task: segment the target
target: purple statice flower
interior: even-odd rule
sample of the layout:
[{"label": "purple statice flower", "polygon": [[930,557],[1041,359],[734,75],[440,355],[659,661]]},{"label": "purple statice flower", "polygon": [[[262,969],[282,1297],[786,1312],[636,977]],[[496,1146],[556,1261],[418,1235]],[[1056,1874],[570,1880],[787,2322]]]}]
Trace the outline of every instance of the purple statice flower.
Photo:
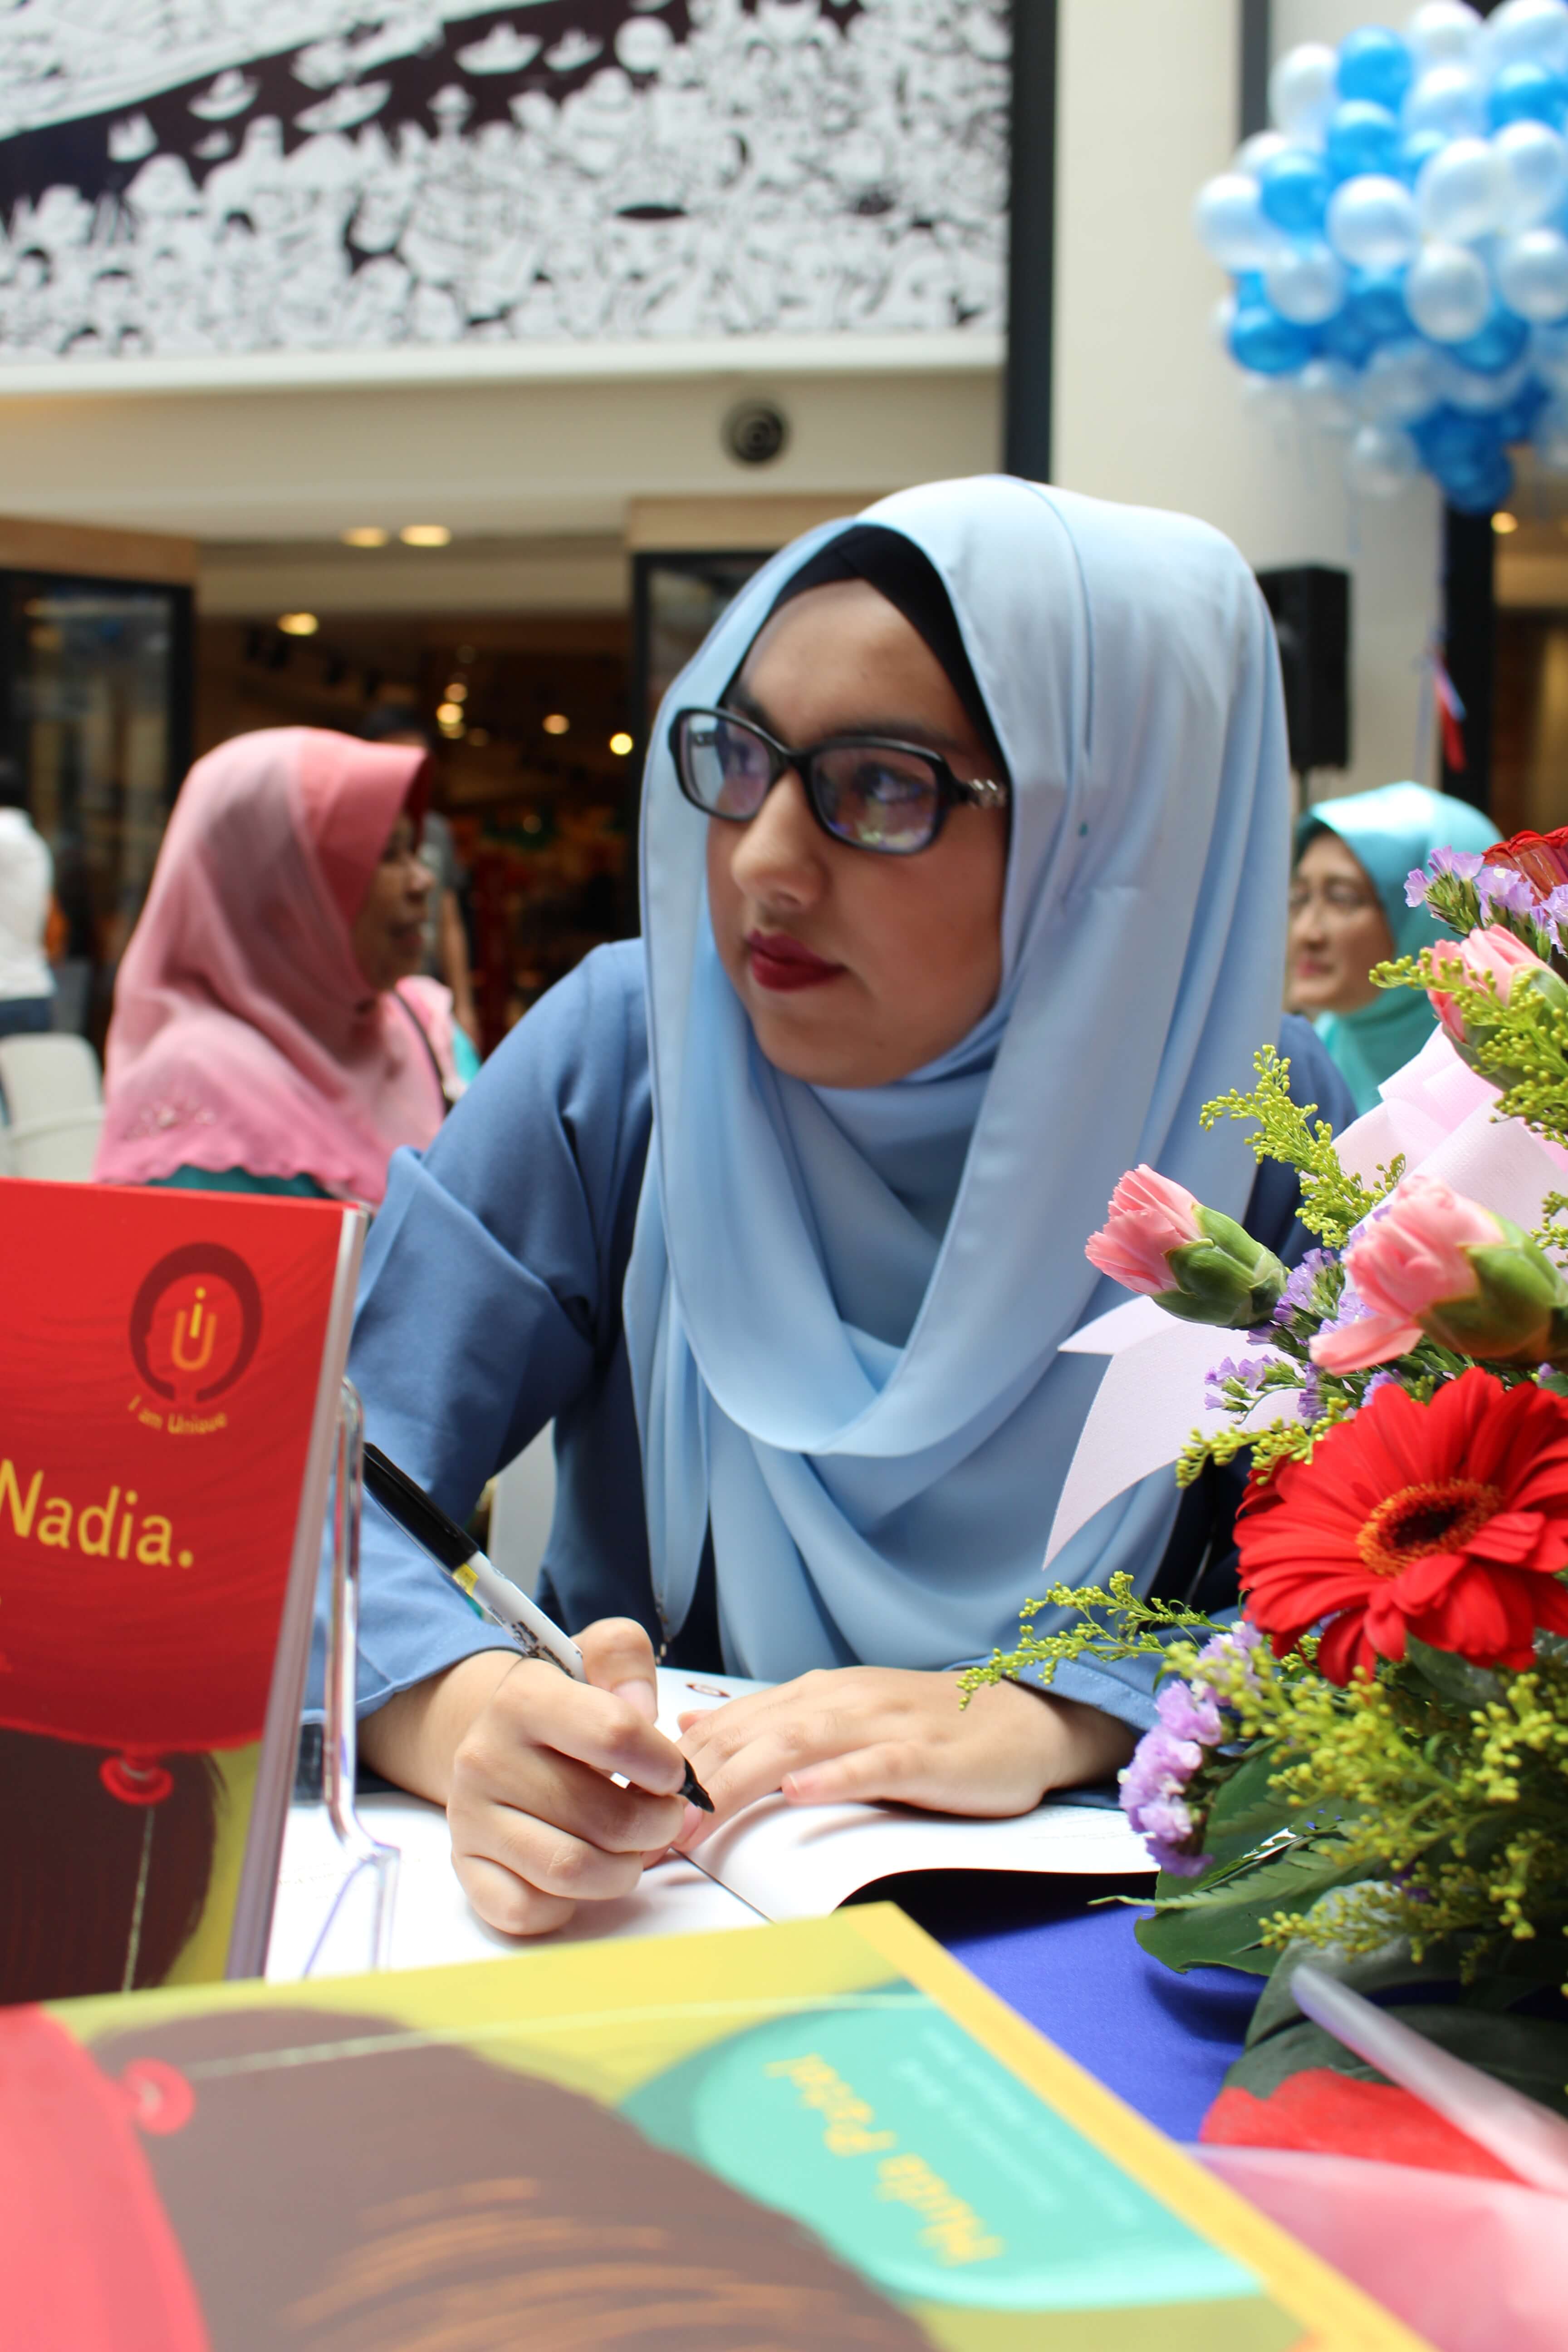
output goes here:
[{"label": "purple statice flower", "polygon": [[1542,917],[1555,925],[1568,920],[1568,883],[1557,885],[1542,901],[1539,911]]},{"label": "purple statice flower", "polygon": [[1154,1701],[1163,1727],[1179,1744],[1195,1742],[1204,1747],[1218,1746],[1224,1734],[1219,1706],[1212,1690],[1203,1682],[1189,1683],[1178,1678],[1163,1684]]},{"label": "purple statice flower", "polygon": [[1430,878],[1423,868],[1411,869],[1407,876],[1405,887],[1405,903],[1413,908],[1426,904],[1430,886]]},{"label": "purple statice flower", "polygon": [[1321,1412],[1321,1377],[1315,1366],[1308,1365],[1298,1397],[1298,1415],[1303,1425],[1310,1426],[1319,1419]]},{"label": "purple statice flower", "polygon": [[1449,847],[1440,847],[1433,852],[1428,861],[1428,871],[1433,877],[1441,875],[1451,875],[1461,881],[1473,881],[1481,872],[1486,861],[1480,854],[1460,852]]},{"label": "purple statice flower", "polygon": [[1314,1287],[1319,1274],[1338,1263],[1333,1253],[1323,1249],[1315,1249],[1307,1253],[1298,1265],[1290,1272],[1272,1318],[1275,1327],[1288,1326],[1297,1312],[1316,1311],[1318,1303],[1314,1296]]},{"label": "purple statice flower", "polygon": [[1270,1367],[1270,1359],[1246,1357],[1237,1360],[1226,1357],[1205,1376],[1205,1408],[1209,1410],[1224,1410],[1229,1402],[1224,1392],[1224,1384],[1230,1380],[1239,1381],[1254,1395],[1260,1392],[1263,1381]]},{"label": "purple statice flower", "polygon": [[1199,1650],[1197,1663],[1199,1667],[1238,1655],[1244,1658],[1263,1644],[1264,1636],[1258,1627],[1243,1620],[1215,1635]]},{"label": "purple statice flower", "polygon": [[1533,917],[1538,904],[1536,893],[1525,877],[1510,868],[1484,866],[1477,882],[1479,905],[1483,924],[1498,910],[1526,918]]},{"label": "purple statice flower", "polygon": [[1379,1370],[1373,1373],[1363,1393],[1363,1402],[1366,1404],[1380,1389],[1400,1385],[1394,1374],[1387,1370]]},{"label": "purple statice flower", "polygon": [[1131,1761],[1121,1775],[1121,1802],[1131,1826],[1144,1838],[1157,1867],[1176,1875],[1196,1876],[1207,1866],[1206,1858],[1193,1850],[1198,1828],[1184,1793],[1204,1760],[1205,1748],[1195,1740],[1176,1738],[1163,1723],[1142,1736]]}]

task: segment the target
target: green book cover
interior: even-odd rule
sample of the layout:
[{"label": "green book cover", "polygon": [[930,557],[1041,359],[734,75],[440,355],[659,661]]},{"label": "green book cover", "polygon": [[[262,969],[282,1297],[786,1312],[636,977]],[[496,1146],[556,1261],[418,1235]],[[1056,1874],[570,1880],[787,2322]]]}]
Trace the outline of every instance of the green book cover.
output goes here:
[{"label": "green book cover", "polygon": [[869,2352],[1114,2352],[1158,2344],[1163,2352],[1414,2351],[1417,2340],[1207,2176],[1016,2018],[890,1906],[720,1935],[538,1950],[500,1962],[292,1985],[176,1989],[0,2011],[0,2347],[8,2352],[803,2352],[850,2346]]}]

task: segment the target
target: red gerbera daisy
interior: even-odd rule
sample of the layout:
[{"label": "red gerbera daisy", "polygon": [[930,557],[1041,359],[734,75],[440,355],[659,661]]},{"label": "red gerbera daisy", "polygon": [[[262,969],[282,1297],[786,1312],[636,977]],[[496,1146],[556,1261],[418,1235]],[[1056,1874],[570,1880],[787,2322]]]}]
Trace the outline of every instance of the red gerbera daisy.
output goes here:
[{"label": "red gerbera daisy", "polygon": [[1247,1619],[1269,1634],[1277,1656],[1326,1620],[1316,1662],[1326,1676],[1343,1685],[1356,1667],[1404,1657],[1408,1635],[1481,1666],[1528,1667],[1537,1627],[1568,1634],[1568,1589],[1557,1578],[1568,1562],[1568,1403],[1528,1383],[1507,1391],[1494,1376],[1474,1369],[1439,1389],[1430,1404],[1419,1405],[1397,1384],[1381,1389],[1354,1417],[1324,1433],[1309,1463],[1291,1463],[1249,1492],[1237,1528]]}]

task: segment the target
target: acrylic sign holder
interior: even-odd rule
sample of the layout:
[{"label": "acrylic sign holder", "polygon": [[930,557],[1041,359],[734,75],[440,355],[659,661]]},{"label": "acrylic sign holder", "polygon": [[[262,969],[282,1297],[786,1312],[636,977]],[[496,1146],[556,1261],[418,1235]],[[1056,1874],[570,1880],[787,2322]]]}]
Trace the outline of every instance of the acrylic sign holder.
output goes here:
[{"label": "acrylic sign holder", "polygon": [[373,1838],[354,1811],[357,1756],[356,1685],[361,1528],[363,1491],[363,1413],[353,1384],[344,1380],[342,1390],[333,1498],[332,1591],[327,1657],[323,1750],[323,1802],[344,1861],[344,1874],[303,1969],[307,1979],[313,1973],[354,1889],[371,1889],[370,1969],[388,1967],[399,1858],[398,1850]]}]

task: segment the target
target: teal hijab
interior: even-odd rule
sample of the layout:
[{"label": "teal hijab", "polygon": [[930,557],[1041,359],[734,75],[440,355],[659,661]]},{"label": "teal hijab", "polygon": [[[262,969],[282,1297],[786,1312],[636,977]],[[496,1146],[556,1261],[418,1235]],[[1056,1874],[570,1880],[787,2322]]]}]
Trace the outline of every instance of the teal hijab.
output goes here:
[{"label": "teal hijab", "polygon": [[[1377,892],[1398,956],[1415,955],[1449,935],[1424,906],[1406,905],[1405,884],[1411,870],[1424,866],[1436,847],[1450,847],[1468,853],[1483,853],[1499,838],[1492,821],[1475,807],[1409,781],[1315,804],[1298,822],[1294,849],[1298,860],[1315,833],[1332,831],[1358,859]],[[1382,991],[1371,1003],[1352,1013],[1321,1014],[1314,1024],[1349,1087],[1360,1113],[1375,1107],[1381,1085],[1420,1051],[1436,1024],[1426,997],[1415,990]]]}]

